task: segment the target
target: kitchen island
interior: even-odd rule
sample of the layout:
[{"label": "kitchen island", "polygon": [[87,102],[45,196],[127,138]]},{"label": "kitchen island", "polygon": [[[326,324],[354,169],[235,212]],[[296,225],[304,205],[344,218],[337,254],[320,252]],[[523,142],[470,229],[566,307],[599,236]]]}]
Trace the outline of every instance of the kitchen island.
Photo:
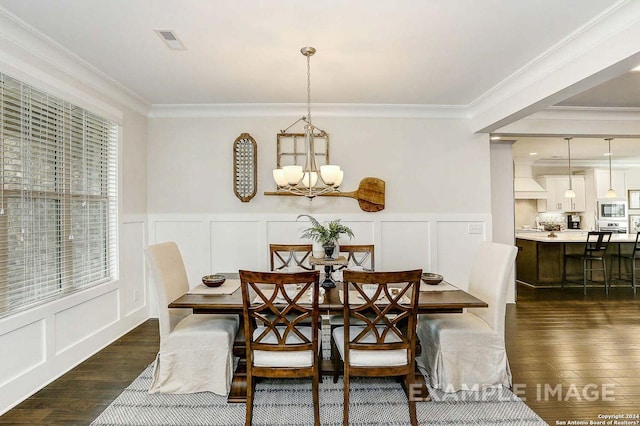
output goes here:
[{"label": "kitchen island", "polygon": [[[538,232],[516,233],[516,244],[518,251],[516,262],[516,277],[518,281],[535,287],[560,287],[563,279],[565,254],[583,254],[587,236],[587,232],[555,232],[555,238],[550,231]],[[614,276],[617,280],[621,273],[623,278],[630,274],[628,262],[619,263],[619,258],[610,256],[611,254],[626,253],[631,253],[635,242],[636,234],[613,234],[608,247],[606,255],[607,278],[613,282]],[[567,285],[582,285],[582,261],[570,259],[567,264],[566,276],[568,281]],[[603,282],[602,272],[594,271],[593,280]],[[628,279],[624,285],[631,285]]]}]

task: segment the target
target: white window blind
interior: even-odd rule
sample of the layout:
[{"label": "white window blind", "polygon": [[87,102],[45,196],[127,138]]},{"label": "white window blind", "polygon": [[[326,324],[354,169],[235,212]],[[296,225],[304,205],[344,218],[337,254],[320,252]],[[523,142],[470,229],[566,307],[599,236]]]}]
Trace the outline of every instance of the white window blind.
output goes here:
[{"label": "white window blind", "polygon": [[114,123],[0,73],[0,316],[109,280],[117,276],[117,150],[118,126]]}]

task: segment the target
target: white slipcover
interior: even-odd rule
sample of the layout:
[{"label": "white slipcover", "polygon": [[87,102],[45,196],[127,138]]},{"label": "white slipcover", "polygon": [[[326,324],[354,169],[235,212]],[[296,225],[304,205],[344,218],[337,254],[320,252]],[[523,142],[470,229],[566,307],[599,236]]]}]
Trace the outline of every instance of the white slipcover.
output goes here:
[{"label": "white slipcover", "polygon": [[505,347],[504,332],[506,294],[517,251],[516,247],[498,243],[484,242],[480,247],[470,271],[469,286],[468,292],[488,303],[488,308],[479,308],[469,309],[463,314],[439,314],[419,315],[417,334],[423,350],[417,360],[418,365],[426,370],[430,377],[431,385],[446,392],[455,392],[461,390],[479,390],[485,387],[496,386],[511,386],[512,380]]},{"label": "white slipcover", "polygon": [[188,309],[169,309],[168,304],[189,290],[189,286],[184,264],[177,245],[173,242],[168,242],[149,247],[145,252],[152,282],[155,287],[157,295],[160,335],[160,350],[156,357],[153,374],[153,379],[148,393],[190,393],[208,391],[223,395],[229,394],[233,370],[233,342],[239,326],[239,319],[237,315],[220,315],[194,314]]}]

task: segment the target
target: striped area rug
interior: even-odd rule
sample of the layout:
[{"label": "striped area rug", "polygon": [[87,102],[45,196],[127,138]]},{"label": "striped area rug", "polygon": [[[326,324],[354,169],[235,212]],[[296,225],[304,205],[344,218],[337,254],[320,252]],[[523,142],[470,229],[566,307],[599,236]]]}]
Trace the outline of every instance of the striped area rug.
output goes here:
[{"label": "striped area rug", "polygon": [[[148,394],[147,390],[151,382],[152,367],[150,366],[106,409],[91,425],[217,425],[221,426],[244,425],[245,404],[227,404],[226,398],[208,392],[182,395]],[[429,388],[433,401],[417,402],[417,414],[420,424],[441,425],[546,425],[544,421],[507,389],[494,389],[484,392],[458,392],[454,394],[446,394]],[[265,380],[257,385],[254,407],[253,425],[313,425],[312,397],[309,380]],[[354,378],[351,384],[350,425],[409,425],[409,418],[406,396],[399,383],[391,379]],[[343,380],[334,384],[331,378],[326,377],[320,387],[320,416],[322,425],[342,425]]]}]

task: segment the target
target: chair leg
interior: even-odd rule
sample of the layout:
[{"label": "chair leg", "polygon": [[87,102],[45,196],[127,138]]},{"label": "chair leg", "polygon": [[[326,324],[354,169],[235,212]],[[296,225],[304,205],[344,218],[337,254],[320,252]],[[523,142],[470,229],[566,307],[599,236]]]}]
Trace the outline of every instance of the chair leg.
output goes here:
[{"label": "chair leg", "polygon": [[632,265],[631,263],[632,275],[632,287],[634,295],[636,294],[636,259],[635,257],[631,259]]},{"label": "chair leg", "polygon": [[410,372],[412,373],[407,374],[404,379],[405,383],[405,389],[407,390],[408,408],[409,408],[410,424],[413,426],[417,426],[418,424],[417,420],[416,407],[416,403],[414,395],[412,391],[413,387],[412,385],[415,381],[415,376],[414,372]]},{"label": "chair leg", "polygon": [[333,379],[333,383],[338,383],[339,373],[341,369],[341,360],[339,352],[335,343],[332,336],[331,343],[331,351],[332,363],[334,372]]},{"label": "chair leg", "polygon": [[247,372],[247,376],[246,381],[247,379],[246,387],[247,385],[246,411],[245,422],[245,426],[251,426],[252,422],[252,414],[254,394],[254,381],[252,376],[250,372]]},{"label": "chair leg", "polygon": [[343,392],[344,396],[343,407],[343,426],[349,426],[349,404],[350,382],[348,373],[348,369],[345,365],[344,380],[344,387]]},{"label": "chair leg", "polygon": [[313,400],[314,412],[314,426],[320,426],[320,419],[319,388],[319,380],[320,382],[319,365],[315,370],[313,378],[312,389]]},{"label": "chair leg", "polygon": [[587,258],[583,259],[583,292],[586,297],[586,291],[587,273]]},{"label": "chair leg", "polygon": [[607,296],[609,292],[609,284],[607,278],[606,262],[604,257],[603,256],[602,261],[603,270],[604,280],[605,289]]}]

